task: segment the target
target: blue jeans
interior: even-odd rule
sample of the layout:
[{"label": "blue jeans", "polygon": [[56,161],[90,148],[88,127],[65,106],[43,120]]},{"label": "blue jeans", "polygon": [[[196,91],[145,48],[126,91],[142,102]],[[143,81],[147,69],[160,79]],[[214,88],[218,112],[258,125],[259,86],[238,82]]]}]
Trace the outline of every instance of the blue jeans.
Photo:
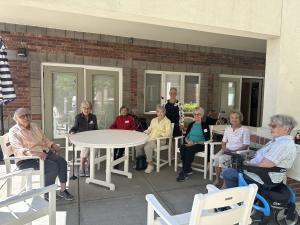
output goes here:
[{"label": "blue jeans", "polygon": [[237,187],[238,185],[238,171],[235,169],[231,168],[227,168],[223,170],[222,174],[226,187],[229,188]]}]

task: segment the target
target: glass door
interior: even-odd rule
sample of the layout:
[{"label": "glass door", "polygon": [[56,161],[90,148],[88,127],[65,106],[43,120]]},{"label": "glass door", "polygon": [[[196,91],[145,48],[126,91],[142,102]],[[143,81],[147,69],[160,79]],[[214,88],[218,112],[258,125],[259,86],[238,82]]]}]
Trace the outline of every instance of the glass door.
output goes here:
[{"label": "glass door", "polygon": [[46,135],[51,139],[63,139],[68,131],[73,125],[75,116],[79,111],[80,102],[83,100],[83,94],[84,90],[83,85],[83,69],[79,68],[53,67],[55,66],[44,66],[43,90],[44,92],[44,130]]},{"label": "glass door", "polygon": [[241,78],[224,77],[220,77],[220,112],[225,113],[227,117],[228,116],[231,110],[236,109],[236,110],[240,110],[240,105],[241,87]]},{"label": "glass door", "polygon": [[119,111],[119,71],[95,70],[86,70],[86,98],[92,102],[93,106],[93,112],[97,117],[99,129],[104,129],[109,128],[114,121],[115,117],[118,115]]}]

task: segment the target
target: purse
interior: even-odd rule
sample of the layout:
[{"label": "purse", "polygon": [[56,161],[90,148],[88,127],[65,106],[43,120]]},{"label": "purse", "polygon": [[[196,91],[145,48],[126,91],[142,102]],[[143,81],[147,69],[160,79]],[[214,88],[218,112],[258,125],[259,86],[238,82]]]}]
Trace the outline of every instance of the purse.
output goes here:
[{"label": "purse", "polygon": [[144,156],[138,156],[136,159],[136,170],[145,170],[147,167],[146,157]]}]

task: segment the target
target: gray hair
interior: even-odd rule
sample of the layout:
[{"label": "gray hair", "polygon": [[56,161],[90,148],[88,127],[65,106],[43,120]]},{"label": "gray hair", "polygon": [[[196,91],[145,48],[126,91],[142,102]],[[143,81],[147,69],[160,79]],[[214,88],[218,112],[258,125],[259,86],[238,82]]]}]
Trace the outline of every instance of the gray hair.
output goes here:
[{"label": "gray hair", "polygon": [[159,110],[163,112],[165,114],[166,114],[166,110],[165,107],[161,106],[162,105],[157,105],[156,110],[156,111]]},{"label": "gray hair", "polygon": [[175,87],[171,87],[169,91],[169,92],[173,91],[177,92],[177,88]]},{"label": "gray hair", "polygon": [[243,115],[240,111],[236,110],[232,110],[232,112],[231,110],[229,116],[232,114],[237,114],[241,123],[243,120]]},{"label": "gray hair", "polygon": [[92,103],[90,101],[84,100],[81,102],[80,108],[81,110],[85,107],[89,107],[87,108],[92,109]]},{"label": "gray hair", "polygon": [[205,111],[202,107],[198,107],[194,109],[193,112],[194,113],[198,112],[202,115],[200,116],[203,117],[205,113]]},{"label": "gray hair", "polygon": [[289,130],[288,134],[289,133],[290,133],[293,128],[297,126],[297,122],[296,121],[292,116],[281,114],[276,114],[278,115],[274,115],[270,118],[270,122],[278,125],[283,128],[288,128]]},{"label": "gray hair", "polygon": [[18,108],[14,113],[13,119],[16,121],[17,121],[17,118],[22,115],[29,114],[30,114],[30,111],[26,108]]}]

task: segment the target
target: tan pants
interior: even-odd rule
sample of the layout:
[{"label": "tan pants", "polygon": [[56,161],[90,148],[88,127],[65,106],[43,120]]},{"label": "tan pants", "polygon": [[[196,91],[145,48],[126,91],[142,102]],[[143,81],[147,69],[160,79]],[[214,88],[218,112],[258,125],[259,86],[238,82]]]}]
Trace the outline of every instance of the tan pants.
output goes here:
[{"label": "tan pants", "polygon": [[214,165],[215,167],[228,168],[231,164],[231,156],[224,154],[224,150],[220,150],[215,156],[214,161]]},{"label": "tan pants", "polygon": [[[146,144],[138,146],[135,147],[136,151],[136,155],[137,157],[142,155],[146,155],[146,158],[147,162],[153,161],[153,155],[154,149],[158,148],[157,147],[156,140],[151,140],[153,141],[148,141]],[[166,140],[161,140],[161,145],[165,145],[166,144]]]}]

